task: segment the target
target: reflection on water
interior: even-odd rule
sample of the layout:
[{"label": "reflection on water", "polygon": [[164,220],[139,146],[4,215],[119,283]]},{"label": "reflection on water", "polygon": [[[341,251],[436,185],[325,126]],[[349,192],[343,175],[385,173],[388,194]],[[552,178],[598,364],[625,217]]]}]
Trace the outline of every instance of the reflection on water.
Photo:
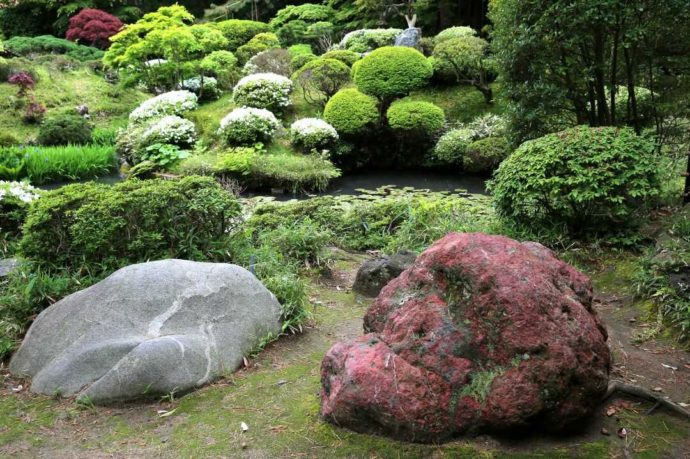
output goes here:
[{"label": "reflection on water", "polygon": [[[312,196],[327,195],[337,196],[342,195],[355,195],[360,194],[360,190],[375,190],[382,187],[391,185],[400,188],[408,187],[421,190],[427,190],[435,192],[444,191],[457,191],[461,190],[473,194],[486,194],[486,179],[482,177],[425,170],[418,171],[374,171],[350,174],[334,180],[326,192],[307,195],[294,195],[290,193],[271,194],[267,192],[245,193],[247,197],[260,196],[272,196],[279,200],[298,199],[304,199]],[[92,180],[97,183],[112,184],[120,182],[123,178],[117,171],[109,175]],[[73,182],[47,184],[40,187],[47,190],[56,189]]]}]

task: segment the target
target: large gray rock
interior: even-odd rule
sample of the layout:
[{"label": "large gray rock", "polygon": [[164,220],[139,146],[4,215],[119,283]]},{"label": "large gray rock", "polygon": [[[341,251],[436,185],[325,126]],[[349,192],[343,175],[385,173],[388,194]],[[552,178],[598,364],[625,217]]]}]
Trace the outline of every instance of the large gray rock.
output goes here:
[{"label": "large gray rock", "polygon": [[19,264],[18,260],[14,259],[0,259],[0,277],[5,277],[9,275],[11,271],[17,268]]},{"label": "large gray rock", "polygon": [[393,255],[372,259],[364,262],[357,272],[356,278],[353,286],[353,290],[365,296],[376,297],[385,286],[392,280],[397,277],[404,271],[414,264],[417,254],[413,252],[405,250],[401,250]]},{"label": "large gray rock", "polygon": [[180,260],[164,260],[130,266],[120,270],[94,286],[69,296],[42,312],[31,327],[22,345],[11,361],[10,370],[15,375],[33,377],[31,391],[46,394],[77,395],[97,403],[136,399],[149,395],[189,391],[237,369],[245,356],[269,333],[277,335],[281,331],[280,320],[281,308],[275,297],[249,272],[236,265],[192,262]]},{"label": "large gray rock", "polygon": [[401,32],[396,39],[395,46],[402,46],[415,48],[419,48],[422,46],[420,44],[422,37],[421,29],[417,28],[408,28]]}]

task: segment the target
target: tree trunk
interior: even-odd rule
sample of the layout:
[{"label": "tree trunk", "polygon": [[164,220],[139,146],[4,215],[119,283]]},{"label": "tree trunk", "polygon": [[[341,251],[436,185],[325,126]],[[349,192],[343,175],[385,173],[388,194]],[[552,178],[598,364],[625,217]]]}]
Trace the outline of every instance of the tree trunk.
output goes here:
[{"label": "tree trunk", "polygon": [[640,136],[641,132],[640,122],[638,112],[635,88],[634,63],[629,48],[624,48],[624,56],[626,64],[627,85],[629,94],[630,116],[636,133]]}]

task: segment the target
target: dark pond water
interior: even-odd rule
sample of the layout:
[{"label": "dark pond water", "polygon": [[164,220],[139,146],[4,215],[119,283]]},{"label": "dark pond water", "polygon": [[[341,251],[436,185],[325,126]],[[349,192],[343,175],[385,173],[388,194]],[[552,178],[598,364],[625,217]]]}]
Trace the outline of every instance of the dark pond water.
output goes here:
[{"label": "dark pond water", "polygon": [[[421,190],[438,191],[463,191],[474,194],[486,194],[486,179],[481,177],[435,171],[422,170],[418,171],[374,171],[350,174],[334,180],[327,191],[309,196],[286,193],[278,193],[272,194],[268,192],[245,193],[249,196],[272,196],[279,200],[296,199],[304,199],[311,196],[324,195],[355,195],[360,194],[360,190],[375,190],[384,186],[395,186],[399,188],[409,187]],[[118,172],[93,180],[98,183],[115,184],[123,179]],[[47,190],[61,188],[69,183],[55,183],[39,187]]]}]

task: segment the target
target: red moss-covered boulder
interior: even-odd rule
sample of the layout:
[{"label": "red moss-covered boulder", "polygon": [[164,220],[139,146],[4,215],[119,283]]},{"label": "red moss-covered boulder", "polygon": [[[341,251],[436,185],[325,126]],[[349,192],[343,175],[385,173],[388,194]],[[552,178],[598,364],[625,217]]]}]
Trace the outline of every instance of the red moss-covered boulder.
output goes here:
[{"label": "red moss-covered boulder", "polygon": [[551,430],[562,429],[592,413],[607,388],[610,360],[606,331],[592,308],[592,287],[588,278],[576,269],[557,259],[551,251],[537,243],[520,243],[509,238],[476,233],[464,234],[452,233],[435,243],[418,258],[414,265],[387,285],[367,312],[364,320],[366,336],[334,345],[324,358],[322,365],[321,414],[326,420],[353,430],[382,433],[410,441],[438,441],[460,433],[494,431],[541,426]]}]

